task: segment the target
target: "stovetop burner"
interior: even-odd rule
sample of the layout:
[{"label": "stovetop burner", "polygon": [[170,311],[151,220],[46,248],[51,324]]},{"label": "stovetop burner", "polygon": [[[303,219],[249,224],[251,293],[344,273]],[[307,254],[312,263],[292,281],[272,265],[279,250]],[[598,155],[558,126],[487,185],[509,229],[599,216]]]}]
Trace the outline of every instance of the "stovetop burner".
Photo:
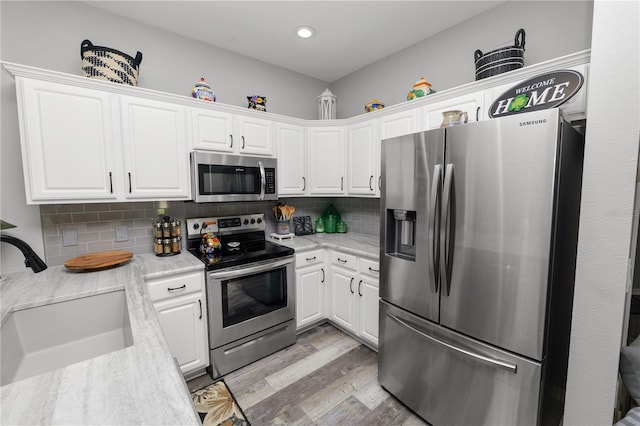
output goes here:
[{"label": "stovetop burner", "polygon": [[[187,219],[187,250],[200,259],[206,266],[206,270],[214,270],[292,255],[295,250],[265,240],[265,226],[263,213],[237,216],[216,218],[212,217]],[[215,233],[221,243],[221,250],[211,255],[202,254],[200,250],[203,235],[209,232]]]}]

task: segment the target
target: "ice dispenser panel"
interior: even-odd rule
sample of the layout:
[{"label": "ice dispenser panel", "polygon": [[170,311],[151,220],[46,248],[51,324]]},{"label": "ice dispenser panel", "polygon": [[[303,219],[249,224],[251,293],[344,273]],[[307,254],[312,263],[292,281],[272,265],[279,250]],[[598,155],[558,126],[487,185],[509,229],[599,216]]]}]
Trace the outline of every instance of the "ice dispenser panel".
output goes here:
[{"label": "ice dispenser panel", "polygon": [[387,225],[386,254],[415,262],[416,212],[409,210],[387,209]]}]

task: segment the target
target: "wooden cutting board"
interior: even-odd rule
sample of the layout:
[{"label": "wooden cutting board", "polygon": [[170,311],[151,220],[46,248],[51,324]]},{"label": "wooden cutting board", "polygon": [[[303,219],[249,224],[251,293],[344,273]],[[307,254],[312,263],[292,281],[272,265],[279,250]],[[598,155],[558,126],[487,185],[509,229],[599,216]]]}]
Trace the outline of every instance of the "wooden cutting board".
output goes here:
[{"label": "wooden cutting board", "polygon": [[121,264],[129,260],[133,257],[133,253],[129,251],[119,250],[114,251],[109,251],[86,254],[67,260],[64,264],[67,269],[78,270],[91,271],[103,269]]}]

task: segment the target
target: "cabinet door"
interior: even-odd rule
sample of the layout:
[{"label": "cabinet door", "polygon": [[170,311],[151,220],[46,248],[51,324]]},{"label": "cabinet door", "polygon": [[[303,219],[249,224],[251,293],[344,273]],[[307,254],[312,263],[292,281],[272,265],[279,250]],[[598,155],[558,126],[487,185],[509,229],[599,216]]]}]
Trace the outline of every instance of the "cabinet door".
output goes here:
[{"label": "cabinet door", "polygon": [[347,156],[347,195],[379,196],[379,191],[377,191],[380,166],[380,141],[377,137],[375,124],[373,121],[348,127]]},{"label": "cabinet door", "polygon": [[156,199],[190,199],[190,191],[189,160],[186,142],[185,110],[183,106],[158,101],[122,96],[122,111],[125,187],[125,197],[131,199],[151,198]]},{"label": "cabinet door", "polygon": [[443,112],[453,110],[458,110],[467,112],[468,122],[475,122],[487,118],[487,114],[484,108],[484,91],[481,91],[439,102],[434,103],[424,107],[422,113],[423,121],[421,130],[428,130],[440,127],[443,121]]},{"label": "cabinet door", "polygon": [[253,154],[269,156],[274,156],[273,141],[274,126],[272,121],[250,117],[238,116],[237,119],[239,140],[233,143],[238,143],[238,152],[242,154]]},{"label": "cabinet door", "polygon": [[154,304],[164,334],[172,354],[177,360],[184,375],[209,365],[206,317],[206,309],[202,292],[192,293],[192,294],[162,301]]},{"label": "cabinet door", "polygon": [[296,321],[297,329],[325,318],[325,286],[326,278],[324,268],[319,267],[300,268],[296,273],[297,292],[296,317]]},{"label": "cabinet door", "polygon": [[359,308],[359,321],[358,334],[365,339],[377,347],[378,343],[378,338],[379,320],[378,316],[379,306],[379,287],[378,280],[365,276],[361,276],[358,284]]},{"label": "cabinet door", "polygon": [[344,194],[345,186],[344,178],[345,160],[345,131],[344,127],[324,127],[322,128],[314,128],[308,129],[308,149],[309,193],[315,195],[338,194]]},{"label": "cabinet door", "polygon": [[234,148],[233,129],[233,115],[227,113],[197,108],[191,108],[191,119],[193,135],[192,143],[194,149],[215,151],[220,152],[233,152]]},{"label": "cabinet door", "polygon": [[113,131],[114,120],[110,94],[96,90],[16,77],[21,137],[21,143],[27,200],[29,204],[46,202],[103,200],[116,198],[114,161],[116,145],[120,140],[114,140]]},{"label": "cabinet door", "polygon": [[379,136],[381,140],[409,134],[417,132],[416,131],[418,111],[414,110],[410,110],[386,116],[379,119]]},{"label": "cabinet door", "polygon": [[332,308],[331,319],[351,332],[357,332],[356,316],[357,302],[356,294],[357,284],[355,273],[339,268],[333,267],[331,275],[331,284],[332,288],[331,295],[331,304]]},{"label": "cabinet door", "polygon": [[285,195],[305,195],[307,187],[306,166],[306,146],[305,129],[300,126],[283,124],[278,123],[276,127],[278,168],[277,166],[278,178],[278,193],[280,196]]}]

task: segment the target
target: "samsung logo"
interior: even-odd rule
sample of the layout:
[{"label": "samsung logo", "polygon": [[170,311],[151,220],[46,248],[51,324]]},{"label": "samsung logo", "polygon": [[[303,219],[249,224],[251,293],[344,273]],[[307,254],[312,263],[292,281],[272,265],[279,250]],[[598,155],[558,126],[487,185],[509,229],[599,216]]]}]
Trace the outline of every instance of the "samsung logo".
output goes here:
[{"label": "samsung logo", "polygon": [[243,172],[246,170],[243,168],[236,168],[235,171],[238,172]]},{"label": "samsung logo", "polygon": [[545,119],[541,119],[539,120],[524,121],[519,123],[520,127],[525,126],[541,124],[544,124],[548,121]]}]

